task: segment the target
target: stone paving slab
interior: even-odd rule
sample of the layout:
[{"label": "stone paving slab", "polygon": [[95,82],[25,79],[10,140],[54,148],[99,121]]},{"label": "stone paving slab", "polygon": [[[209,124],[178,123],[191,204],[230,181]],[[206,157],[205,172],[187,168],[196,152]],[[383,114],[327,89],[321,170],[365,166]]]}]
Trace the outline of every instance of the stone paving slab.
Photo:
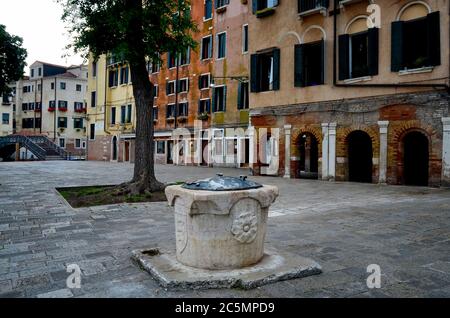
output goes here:
[{"label": "stone paving slab", "polygon": [[[0,162],[0,297],[254,297],[450,297],[450,191],[445,189],[299,180],[269,177],[249,177],[260,183],[279,186],[280,196],[271,209],[268,224],[266,243],[276,249],[315,260],[323,267],[321,275],[275,283],[246,291],[235,289],[216,289],[204,291],[169,291],[161,287],[130,260],[132,251],[157,243],[169,249],[175,248],[173,211],[164,203],[125,204],[77,209],[70,208],[55,191],[57,187],[117,184],[130,179],[133,172],[133,165],[101,162]],[[212,176],[219,172],[235,176],[245,174],[248,170],[165,166],[157,166],[156,171],[159,179],[166,182],[183,179],[192,180]],[[66,267],[71,264],[78,264],[82,270],[81,289],[68,290],[66,284]],[[382,274],[381,289],[367,289],[367,266],[371,264],[379,264]]]}]

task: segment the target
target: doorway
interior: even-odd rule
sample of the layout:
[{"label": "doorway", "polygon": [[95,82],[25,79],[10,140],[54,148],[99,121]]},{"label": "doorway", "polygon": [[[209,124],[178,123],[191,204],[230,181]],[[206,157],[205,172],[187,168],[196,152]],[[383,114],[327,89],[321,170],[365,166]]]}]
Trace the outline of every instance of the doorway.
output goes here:
[{"label": "doorway", "polygon": [[319,156],[318,149],[318,143],[317,139],[313,134],[309,133],[304,133],[299,136],[298,143],[299,155],[300,159],[299,164],[298,178],[314,179],[318,179],[318,160]]},{"label": "doorway", "polygon": [[125,141],[124,146],[125,144],[124,150],[125,154],[124,152],[124,160],[125,162],[129,162],[130,160],[130,143],[129,141]]},{"label": "doorway", "polygon": [[167,143],[167,164],[173,164],[173,147],[174,145],[173,140],[169,140]]},{"label": "doorway", "polygon": [[403,139],[403,153],[404,175],[404,185],[423,186],[428,186],[429,168],[429,143],[427,137],[421,132],[414,131],[405,135]]},{"label": "doorway", "polygon": [[115,135],[112,140],[112,159],[113,161],[117,161],[118,160],[117,156],[118,158],[118,151],[117,146],[118,148],[117,142],[117,138]]},{"label": "doorway", "polygon": [[201,157],[201,166],[208,166],[209,156],[209,141],[204,139],[202,140],[202,144],[201,148],[202,150]]},{"label": "doorway", "polygon": [[358,130],[353,132],[349,134],[348,138],[348,159],[349,177],[349,181],[353,182],[372,183],[373,152],[372,145],[372,141],[370,137],[367,133]]}]

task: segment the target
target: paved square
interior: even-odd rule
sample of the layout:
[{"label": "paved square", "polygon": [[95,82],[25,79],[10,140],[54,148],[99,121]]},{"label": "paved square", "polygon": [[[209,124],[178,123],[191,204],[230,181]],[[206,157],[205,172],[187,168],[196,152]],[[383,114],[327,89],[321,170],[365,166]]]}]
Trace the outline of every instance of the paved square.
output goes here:
[{"label": "paved square", "polygon": [[[317,260],[324,270],[321,275],[273,284],[248,291],[238,290],[166,291],[130,261],[131,251],[155,245],[175,249],[173,213],[166,203],[129,204],[78,209],[74,210],[63,202],[54,187],[115,184],[128,180],[132,174],[132,165],[95,162],[15,162],[0,164],[0,297],[450,297],[450,190],[439,189],[328,182],[264,177],[251,177],[259,182],[279,186],[281,195],[270,211],[267,242],[273,247]],[[157,166],[157,174],[162,181],[183,181],[211,176],[218,172],[236,176],[244,173],[240,170],[187,167]],[[78,264],[82,271],[81,289],[68,289],[66,266],[70,264]],[[378,264],[382,270],[381,289],[368,289],[366,268],[370,264]]]}]

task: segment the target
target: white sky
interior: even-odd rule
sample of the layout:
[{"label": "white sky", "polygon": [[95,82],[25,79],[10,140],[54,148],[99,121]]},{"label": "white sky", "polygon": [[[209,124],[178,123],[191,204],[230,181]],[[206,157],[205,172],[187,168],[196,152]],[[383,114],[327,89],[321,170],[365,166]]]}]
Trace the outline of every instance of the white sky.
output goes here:
[{"label": "white sky", "polygon": [[[61,21],[62,9],[60,5],[54,0],[0,0],[0,24],[5,25],[8,33],[22,37],[24,41],[23,45],[28,51],[27,63],[28,65],[25,69],[25,73],[28,73],[28,68],[34,61],[38,60],[54,64],[65,65],[80,64],[83,62],[81,56],[74,56],[72,52],[67,52],[65,46],[70,43],[70,39],[65,28],[65,24]],[[69,57],[61,57],[67,53],[71,53]]]}]

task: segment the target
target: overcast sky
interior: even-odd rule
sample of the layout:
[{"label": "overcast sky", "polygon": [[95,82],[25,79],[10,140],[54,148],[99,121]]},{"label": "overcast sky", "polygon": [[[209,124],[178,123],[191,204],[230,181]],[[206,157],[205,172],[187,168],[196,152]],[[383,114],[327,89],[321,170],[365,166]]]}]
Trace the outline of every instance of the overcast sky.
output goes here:
[{"label": "overcast sky", "polygon": [[24,41],[24,47],[28,50],[27,66],[24,72],[28,73],[28,68],[34,61],[39,60],[50,63],[63,65],[82,64],[82,58],[78,56],[74,56],[70,51],[71,56],[67,57],[61,57],[67,53],[65,46],[70,43],[70,39],[65,29],[65,25],[60,19],[62,14],[62,10],[59,4],[54,0],[0,0],[0,24],[5,25],[8,33],[22,37]]}]

